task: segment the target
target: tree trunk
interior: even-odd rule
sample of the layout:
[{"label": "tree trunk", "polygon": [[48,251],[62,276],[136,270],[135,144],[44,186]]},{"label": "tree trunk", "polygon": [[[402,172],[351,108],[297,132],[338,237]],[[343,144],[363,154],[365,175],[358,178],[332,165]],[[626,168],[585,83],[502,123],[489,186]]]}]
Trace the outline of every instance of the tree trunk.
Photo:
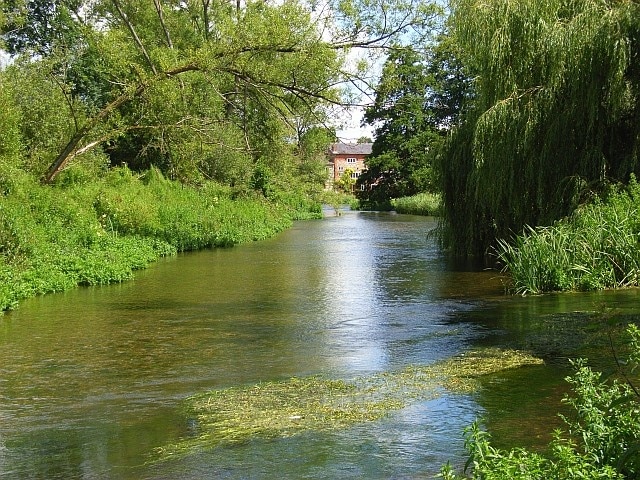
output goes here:
[{"label": "tree trunk", "polygon": [[187,64],[157,75],[152,81],[139,83],[136,88],[124,93],[108,104],[99,112],[95,116],[91,118],[79,129],[75,133],[64,148],[49,167],[43,179],[43,183],[51,183],[68,162],[77,152],[77,146],[98,124],[107,118],[115,110],[128,101],[142,94],[152,83],[171,78],[184,72],[201,70],[196,64]]}]

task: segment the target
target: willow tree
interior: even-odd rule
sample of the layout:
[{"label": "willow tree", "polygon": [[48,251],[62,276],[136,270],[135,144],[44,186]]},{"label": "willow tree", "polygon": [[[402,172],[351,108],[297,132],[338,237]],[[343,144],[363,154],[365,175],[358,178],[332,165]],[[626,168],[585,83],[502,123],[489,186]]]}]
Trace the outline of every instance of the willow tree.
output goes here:
[{"label": "willow tree", "polygon": [[520,232],[524,225],[548,224],[570,213],[585,197],[609,182],[627,180],[630,173],[639,171],[638,159],[640,143],[640,3],[628,0],[453,0],[452,8],[453,33],[461,51],[465,52],[464,62],[475,75],[475,103],[453,134],[439,163],[443,191],[445,240],[456,254],[484,254],[496,240]]}]

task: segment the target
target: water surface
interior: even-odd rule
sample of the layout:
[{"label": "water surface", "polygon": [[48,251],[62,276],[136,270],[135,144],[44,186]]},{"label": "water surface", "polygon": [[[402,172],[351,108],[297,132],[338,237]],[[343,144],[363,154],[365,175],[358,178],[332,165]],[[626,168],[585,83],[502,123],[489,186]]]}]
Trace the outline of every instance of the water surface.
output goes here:
[{"label": "water surface", "polygon": [[[601,304],[612,305],[630,314],[637,312],[637,291],[521,298],[505,296],[500,274],[490,271],[471,271],[450,267],[428,233],[436,226],[434,219],[392,214],[350,212],[319,221],[301,222],[274,239],[233,248],[185,254],[159,262],[127,283],[107,287],[86,288],[24,301],[17,310],[0,318],[0,478],[172,479],[231,478],[279,479],[284,478],[432,478],[444,462],[464,463],[462,428],[482,415],[500,443],[533,445],[545,443],[563,392],[568,358],[583,351],[588,335],[585,325]],[[435,400],[415,403],[383,420],[332,433],[309,432],[289,439],[256,439],[246,444],[212,449],[160,464],[149,463],[154,457],[154,449],[193,433],[194,426],[182,410],[186,396],[207,390],[315,374],[344,379],[442,360],[473,347],[490,345],[527,349],[546,359],[546,365],[510,372],[488,379],[484,389],[473,395],[447,395]]]}]

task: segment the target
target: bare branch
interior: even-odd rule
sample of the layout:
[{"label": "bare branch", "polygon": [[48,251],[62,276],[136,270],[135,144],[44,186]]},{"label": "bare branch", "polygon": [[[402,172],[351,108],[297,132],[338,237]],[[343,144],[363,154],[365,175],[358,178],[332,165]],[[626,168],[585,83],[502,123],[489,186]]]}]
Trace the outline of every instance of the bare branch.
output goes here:
[{"label": "bare branch", "polygon": [[154,4],[156,9],[163,32],[164,32],[167,45],[170,49],[174,48],[169,31],[168,30],[164,21],[164,14],[160,0],[154,0]]},{"label": "bare branch", "polygon": [[129,20],[125,13],[121,7],[119,0],[111,0],[113,4],[117,10],[120,17],[130,32],[135,42],[139,48],[145,60],[151,69],[153,73],[157,75],[157,70],[148,53],[142,42],[138,36],[133,25]]}]

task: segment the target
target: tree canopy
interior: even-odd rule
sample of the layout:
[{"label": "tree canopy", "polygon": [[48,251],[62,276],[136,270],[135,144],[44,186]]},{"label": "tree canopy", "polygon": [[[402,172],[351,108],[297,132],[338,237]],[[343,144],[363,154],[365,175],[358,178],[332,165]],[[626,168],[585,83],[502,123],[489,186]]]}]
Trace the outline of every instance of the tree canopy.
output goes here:
[{"label": "tree canopy", "polygon": [[[383,51],[398,37],[410,42],[413,36],[426,34],[437,7],[415,0],[373,1],[333,1],[306,3],[297,0],[228,2],[157,0],[143,2],[127,0],[13,0],[2,4],[2,41],[14,57],[14,64],[1,74],[3,83],[15,93],[14,100],[29,123],[34,107],[58,119],[47,148],[35,148],[39,140],[23,129],[23,142],[32,170],[51,182],[69,164],[103,158],[114,164],[126,163],[134,169],[155,165],[171,177],[195,182],[199,178],[212,178],[232,185],[251,182],[254,168],[295,174],[295,143],[300,137],[300,125],[310,128],[330,124],[330,107],[350,104],[350,93],[367,87],[364,62],[352,62],[353,50]],[[20,100],[22,85],[39,100],[37,106],[28,107]],[[41,90],[55,91],[51,99],[38,94]]]},{"label": "tree canopy", "polygon": [[376,126],[372,155],[367,160],[367,170],[359,177],[359,197],[366,201],[382,203],[398,198],[436,189],[432,168],[434,160],[450,127],[455,124],[466,98],[470,95],[470,81],[455,53],[455,46],[450,40],[448,35],[442,34],[435,43],[429,44],[426,49],[398,48],[390,52],[384,65],[380,81],[376,88],[376,96],[374,104],[365,110],[364,122]]},{"label": "tree canopy", "polygon": [[476,94],[473,107],[465,114],[463,123],[452,136],[438,164],[443,190],[445,239],[454,253],[465,254],[485,254],[497,238],[506,238],[521,231],[524,225],[545,225],[568,214],[592,192],[601,191],[607,183],[628,180],[630,173],[639,171],[638,156],[640,141],[640,3],[631,1],[515,0],[455,0],[452,4],[452,35],[464,55],[462,60],[474,74]]}]

